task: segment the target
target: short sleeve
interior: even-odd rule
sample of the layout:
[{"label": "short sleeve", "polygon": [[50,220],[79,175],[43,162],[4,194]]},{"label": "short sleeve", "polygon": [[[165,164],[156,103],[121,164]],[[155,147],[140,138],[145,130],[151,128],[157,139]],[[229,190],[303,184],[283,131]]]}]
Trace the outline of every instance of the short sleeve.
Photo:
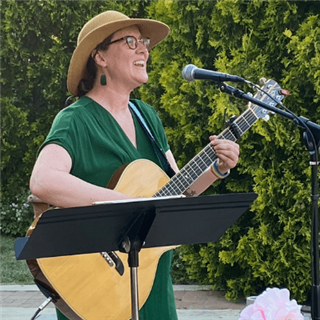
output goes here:
[{"label": "short sleeve", "polygon": [[52,144],[56,144],[64,148],[69,154],[73,162],[76,156],[75,147],[78,142],[79,131],[82,131],[79,127],[79,122],[76,122],[72,108],[66,108],[57,114],[54,120],[51,128],[47,137],[43,144],[39,147],[38,154],[39,154],[43,148],[47,145]]}]

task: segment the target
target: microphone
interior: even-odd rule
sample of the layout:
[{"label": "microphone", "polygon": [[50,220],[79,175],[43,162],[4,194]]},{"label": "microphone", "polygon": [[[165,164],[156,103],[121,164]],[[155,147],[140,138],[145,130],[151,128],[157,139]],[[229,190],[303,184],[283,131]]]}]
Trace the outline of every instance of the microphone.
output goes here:
[{"label": "microphone", "polygon": [[184,79],[190,82],[190,81],[199,80],[207,80],[219,82],[227,81],[236,82],[248,82],[248,81],[238,76],[231,75],[224,73],[203,69],[197,67],[194,65],[190,64],[186,66],[185,66],[182,72],[182,75]]}]

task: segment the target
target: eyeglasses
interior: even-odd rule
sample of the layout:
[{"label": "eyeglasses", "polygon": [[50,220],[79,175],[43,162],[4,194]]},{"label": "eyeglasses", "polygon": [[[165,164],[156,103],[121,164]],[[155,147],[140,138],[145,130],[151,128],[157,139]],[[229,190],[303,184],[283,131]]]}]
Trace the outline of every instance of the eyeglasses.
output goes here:
[{"label": "eyeglasses", "polygon": [[148,38],[143,38],[138,40],[136,37],[132,36],[126,36],[119,39],[113,41],[109,43],[109,45],[111,44],[125,39],[127,44],[130,49],[135,50],[137,47],[139,42],[147,49],[149,49],[150,41],[150,39]]}]

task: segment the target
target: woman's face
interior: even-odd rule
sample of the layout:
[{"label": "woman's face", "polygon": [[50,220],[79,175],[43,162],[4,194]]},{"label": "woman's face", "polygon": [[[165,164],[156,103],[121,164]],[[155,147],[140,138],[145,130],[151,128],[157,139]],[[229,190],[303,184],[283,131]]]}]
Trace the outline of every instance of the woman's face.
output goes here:
[{"label": "woman's face", "polygon": [[[108,86],[110,85],[115,86],[116,89],[122,89],[131,91],[142,84],[147,82],[148,78],[146,67],[149,53],[145,46],[139,42],[136,49],[130,49],[125,39],[123,39],[114,43],[110,44],[107,50],[101,53],[106,62],[107,78]],[[137,26],[133,26],[119,30],[113,34],[112,42],[127,36],[133,36],[139,40],[142,38],[141,34]]]}]

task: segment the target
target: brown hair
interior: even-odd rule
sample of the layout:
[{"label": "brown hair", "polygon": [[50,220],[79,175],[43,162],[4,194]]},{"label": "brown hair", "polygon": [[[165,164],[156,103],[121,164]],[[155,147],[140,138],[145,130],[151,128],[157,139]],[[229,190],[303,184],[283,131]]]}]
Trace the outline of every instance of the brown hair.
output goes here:
[{"label": "brown hair", "polygon": [[112,40],[114,33],[109,36],[95,48],[95,53],[92,57],[91,54],[86,65],[86,71],[87,75],[86,78],[82,78],[79,83],[78,86],[78,92],[77,96],[79,97],[83,96],[90,91],[93,87],[96,77],[97,72],[97,68],[95,63],[94,58],[98,51],[105,51],[109,48],[109,44]]}]

